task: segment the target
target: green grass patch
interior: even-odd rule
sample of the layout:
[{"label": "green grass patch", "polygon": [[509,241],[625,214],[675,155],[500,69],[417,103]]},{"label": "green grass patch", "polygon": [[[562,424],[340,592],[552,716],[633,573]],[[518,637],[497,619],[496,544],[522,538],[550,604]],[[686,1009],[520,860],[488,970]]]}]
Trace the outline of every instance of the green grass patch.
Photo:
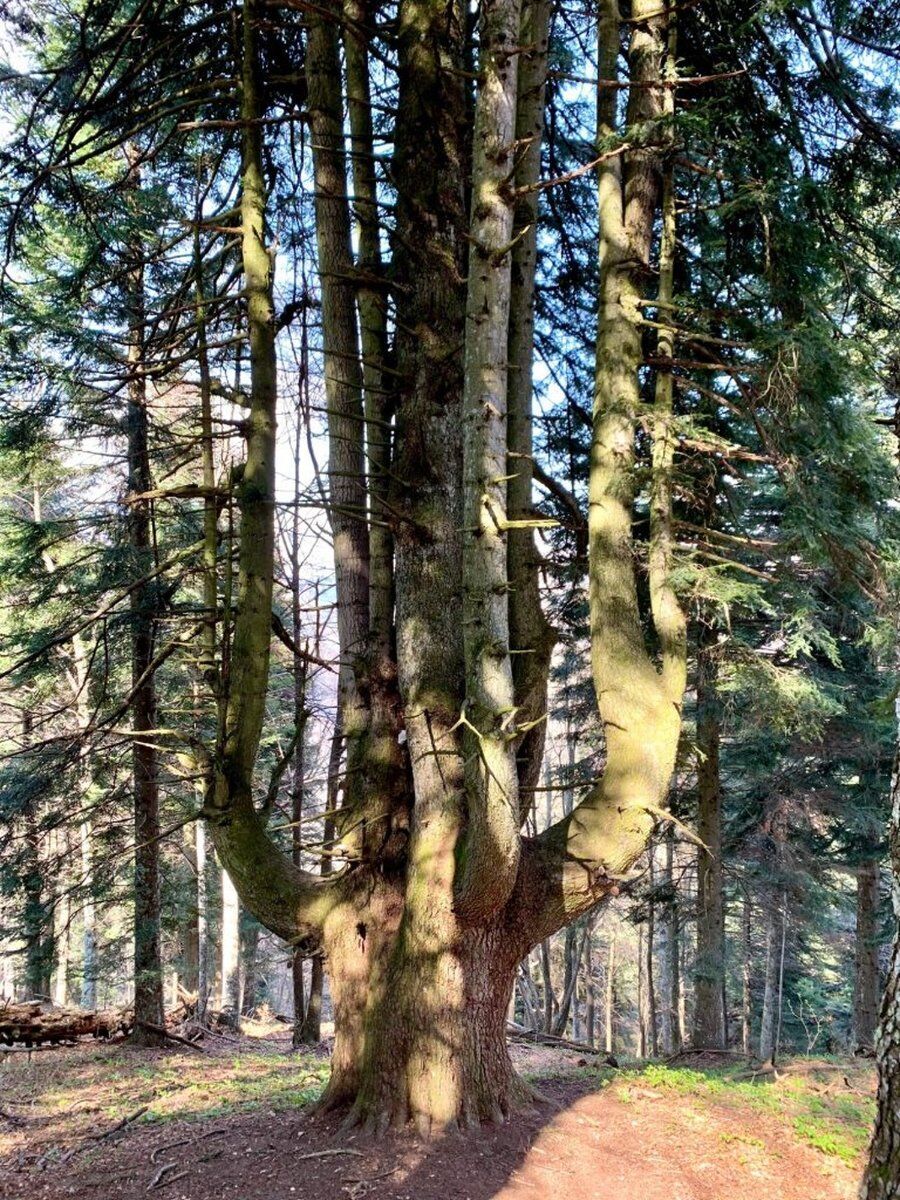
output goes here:
[{"label": "green grass patch", "polygon": [[[723,1067],[697,1068],[673,1064],[647,1063],[616,1073],[613,1092],[620,1101],[629,1104],[639,1102],[641,1087],[684,1098],[713,1110],[731,1109],[736,1119],[743,1112],[770,1116],[801,1141],[822,1153],[852,1166],[858,1165],[865,1151],[874,1115],[874,1099],[868,1096],[836,1091],[821,1091],[821,1080],[816,1080],[815,1071],[782,1075],[777,1081],[768,1073],[748,1080],[746,1064],[741,1061]],[[738,1132],[727,1131],[719,1135],[723,1141],[743,1141],[749,1145],[763,1145],[760,1141]]]}]

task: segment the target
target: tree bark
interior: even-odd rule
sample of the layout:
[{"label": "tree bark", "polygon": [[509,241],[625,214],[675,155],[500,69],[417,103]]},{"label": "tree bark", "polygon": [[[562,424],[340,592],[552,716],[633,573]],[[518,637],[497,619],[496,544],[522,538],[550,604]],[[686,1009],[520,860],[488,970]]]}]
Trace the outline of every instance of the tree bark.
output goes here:
[{"label": "tree bark", "polygon": [[59,1007],[65,1007],[68,1002],[71,929],[70,930],[71,910],[68,884],[65,867],[69,860],[68,848],[61,844],[65,832],[57,829],[56,834],[55,860],[57,895],[54,906],[53,925],[54,958],[52,992],[53,1003]]},{"label": "tree bark", "polygon": [[317,955],[311,959],[310,983],[308,997],[299,1031],[299,1041],[294,1044],[311,1045],[317,1045],[321,1039],[321,1025],[324,987],[324,965],[321,956]]},{"label": "tree bark", "polygon": [[[160,908],[159,843],[160,828],[157,749],[155,742],[157,721],[155,680],[153,671],[157,585],[154,581],[138,585],[131,592],[131,658],[133,747],[134,865],[134,933],[135,1041],[154,1044],[161,1040],[146,1027],[164,1024]],[[149,426],[144,358],[145,322],[144,269],[139,246],[128,271],[127,296],[129,315],[127,441],[128,490],[131,498],[128,523],[133,576],[142,580],[152,571],[154,551],[152,501],[136,498],[146,495],[152,488],[149,449]],[[128,165],[132,189],[141,187],[138,169]]]},{"label": "tree bark", "polygon": [[457,909],[465,920],[481,922],[491,918],[508,900],[517,877],[520,842],[520,811],[515,743],[519,730],[514,694],[509,620],[507,538],[510,525],[507,494],[508,352],[513,214],[507,179],[513,171],[518,69],[519,0],[486,0],[481,9],[480,81],[476,103],[472,169],[473,198],[469,237],[471,243],[467,294],[463,402],[463,638],[465,667],[464,738],[466,802],[469,827],[457,891]]},{"label": "tree bark", "polygon": [[679,912],[674,873],[674,832],[670,829],[665,837],[664,882],[667,900],[660,926],[661,939],[660,960],[661,969],[660,992],[663,1001],[660,1009],[662,1044],[663,1052],[668,1055],[680,1053],[682,1048],[679,1016],[681,984],[679,954]]},{"label": "tree bark", "polygon": [[656,1057],[659,1051],[657,1020],[657,1002],[654,972],[654,951],[656,924],[653,891],[655,886],[654,875],[655,845],[651,844],[649,851],[649,864],[648,871],[651,894],[648,903],[645,973],[647,994],[648,1050],[651,1056]]},{"label": "tree bark", "polygon": [[197,934],[198,956],[197,985],[198,992],[197,1011],[198,1018],[203,1019],[206,1012],[210,993],[207,882],[207,852],[206,829],[203,821],[197,821],[195,827],[196,887]]},{"label": "tree bark", "polygon": [[[892,905],[895,919],[894,942],[882,998],[876,1044],[876,1061],[878,1072],[878,1085],[875,1123],[866,1168],[860,1190],[860,1200],[896,1200],[900,1192],[900,748],[895,758],[891,787],[891,812],[889,830]],[[900,700],[895,700],[895,719],[900,747]]]},{"label": "tree bark", "polygon": [[604,1048],[607,1055],[614,1053],[615,1033],[615,996],[616,936],[614,933],[610,940],[606,968],[605,1005],[605,1037]]},{"label": "tree bark", "polygon": [[780,949],[780,898],[773,895],[767,915],[766,932],[766,952],[763,1001],[760,1032],[759,1051],[760,1060],[764,1063],[774,1063],[776,1035]]},{"label": "tree bark", "polygon": [[219,1006],[226,1022],[236,1029],[240,1025],[241,1003],[240,938],[240,904],[238,894],[227,870],[223,868],[221,872],[221,946]]},{"label": "tree bark", "polygon": [[742,1048],[745,1055],[749,1056],[751,1051],[752,1006],[751,999],[752,949],[752,910],[749,892],[745,889],[744,893],[742,915],[743,939],[742,988]]},{"label": "tree bark", "polygon": [[[538,196],[535,186],[540,177],[551,6],[549,0],[522,0],[519,45],[529,49],[519,57],[515,135],[518,147],[514,181],[518,190],[513,211],[508,344],[508,510],[511,521],[528,521],[532,514],[533,448],[533,392],[534,308],[537,255]],[[531,804],[540,773],[546,729],[547,681],[555,635],[542,610],[539,588],[540,556],[530,526],[510,528],[508,535],[509,625],[514,693],[521,731],[516,746],[520,804],[524,812]]]},{"label": "tree bark", "polygon": [[867,859],[857,867],[854,998],[853,1005],[853,1045],[855,1051],[874,1049],[878,1018],[878,1008],[880,996],[880,984],[878,960],[877,917],[879,890],[879,864],[877,859]]},{"label": "tree bark", "polygon": [[81,1006],[87,1009],[96,1009],[97,1001],[96,926],[96,913],[93,893],[92,826],[89,818],[81,822],[79,833],[82,877],[86,888],[82,905],[82,973]]},{"label": "tree bark", "polygon": [[369,789],[391,813],[388,853],[395,856],[406,847],[409,820],[405,754],[398,734],[402,728],[394,631],[394,541],[391,506],[388,501],[393,458],[392,425],[397,395],[388,362],[387,295],[382,259],[373,127],[368,42],[371,19],[369,0],[344,0],[344,40],[353,188],[353,211],[356,221],[358,245],[358,278],[356,293],[361,348],[369,525],[369,644],[362,684],[368,701],[370,726],[366,762]]},{"label": "tree bark", "polygon": [[698,851],[697,874],[697,944],[695,974],[695,1001],[692,1041],[695,1046],[705,1048],[725,1048],[725,1035],[723,993],[725,970],[725,951],[722,840],[722,793],[719,762],[720,728],[720,705],[716,691],[715,630],[711,624],[702,623],[697,655],[697,748],[698,836],[706,848]]}]

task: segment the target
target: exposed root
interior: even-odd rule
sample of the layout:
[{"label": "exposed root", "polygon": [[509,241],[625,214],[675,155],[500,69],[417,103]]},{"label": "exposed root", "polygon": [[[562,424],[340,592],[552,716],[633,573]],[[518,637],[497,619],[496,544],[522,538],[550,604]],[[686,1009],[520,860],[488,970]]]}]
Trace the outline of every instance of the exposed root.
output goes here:
[{"label": "exposed root", "polygon": [[376,1099],[359,1095],[355,1097],[323,1096],[315,1111],[317,1115],[347,1109],[337,1131],[341,1136],[354,1132],[373,1139],[381,1138],[389,1132],[406,1133],[424,1141],[432,1141],[454,1133],[471,1131],[485,1125],[502,1126],[508,1122],[514,1110],[533,1107],[534,1104],[548,1101],[530,1085],[517,1077],[513,1079],[509,1098],[496,1098],[487,1110],[467,1098],[462,1099],[456,1116],[437,1118],[427,1112],[410,1110],[406,1099],[391,1095]]}]

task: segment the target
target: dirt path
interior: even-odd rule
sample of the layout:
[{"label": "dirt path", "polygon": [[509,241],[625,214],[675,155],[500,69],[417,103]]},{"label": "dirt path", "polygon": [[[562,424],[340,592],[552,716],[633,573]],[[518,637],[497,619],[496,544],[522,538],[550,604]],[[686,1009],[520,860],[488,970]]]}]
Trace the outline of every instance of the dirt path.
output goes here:
[{"label": "dirt path", "polygon": [[811,1200],[845,1200],[855,1193],[855,1172],[810,1148],[788,1144],[778,1123],[760,1116],[735,1120],[733,1112],[693,1115],[684,1099],[642,1097],[625,1103],[613,1093],[584,1093],[584,1085],[558,1084],[548,1104],[506,1126],[447,1138],[424,1147],[393,1136],[375,1144],[357,1136],[340,1137],[334,1124],[313,1121],[300,1115],[257,1113],[214,1121],[169,1123],[161,1130],[148,1126],[124,1132],[117,1143],[91,1148],[42,1172],[14,1171],[0,1179],[0,1196],[128,1200],[154,1192],[171,1200],[324,1200],[370,1196],[374,1200],[534,1200],[557,1196],[572,1200]]}]

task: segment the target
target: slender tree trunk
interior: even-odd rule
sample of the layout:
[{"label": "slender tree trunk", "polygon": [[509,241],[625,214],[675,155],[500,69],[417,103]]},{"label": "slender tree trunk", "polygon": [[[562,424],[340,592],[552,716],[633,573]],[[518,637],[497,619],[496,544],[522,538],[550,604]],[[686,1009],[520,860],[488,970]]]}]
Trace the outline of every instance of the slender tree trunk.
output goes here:
[{"label": "slender tree trunk", "polygon": [[855,969],[853,1015],[853,1045],[855,1051],[872,1050],[875,1045],[880,994],[877,931],[877,915],[879,892],[879,864],[877,859],[866,859],[857,867],[856,906]]},{"label": "slender tree trunk", "polygon": [[71,917],[67,866],[69,859],[68,848],[62,830],[56,830],[55,860],[54,867],[58,892],[55,905],[53,922],[54,966],[52,996],[54,1005],[65,1007],[68,1002],[68,983],[71,943],[70,917]]},{"label": "slender tree trunk", "polygon": [[[515,128],[518,151],[515,172],[517,195],[513,215],[508,342],[508,513],[512,521],[528,521],[532,516],[533,455],[532,386],[534,330],[534,295],[537,255],[538,193],[534,186],[540,178],[551,5],[550,0],[522,0],[519,45],[527,49],[519,58]],[[540,554],[535,544],[533,530],[528,526],[510,529],[508,543],[509,621],[513,682],[519,722],[524,729],[516,748],[521,807],[524,811],[531,804],[539,778],[546,729],[547,685],[550,659],[555,637],[540,604],[539,583]]]},{"label": "slender tree trunk", "polygon": [[752,908],[749,892],[744,890],[742,916],[743,938],[742,993],[742,1051],[749,1057],[751,1050],[752,1009],[751,996],[752,944]]},{"label": "slender tree trunk", "polygon": [[539,1019],[540,999],[530,972],[530,955],[520,967],[517,978],[517,991],[521,998],[523,1007],[523,1023],[527,1029],[537,1031],[542,1026]]},{"label": "slender tree trunk", "polygon": [[540,958],[542,982],[543,1006],[543,1031],[549,1034],[552,1030],[557,1007],[556,999],[553,987],[552,977],[549,939],[543,939],[540,945]]},{"label": "slender tree trunk", "polygon": [[649,881],[651,892],[648,909],[645,972],[647,995],[648,1051],[652,1057],[657,1057],[659,1052],[657,1025],[657,1005],[654,974],[655,908],[653,899],[655,846],[651,845],[649,852]]},{"label": "slender tree trunk", "polygon": [[553,1029],[554,1036],[564,1036],[571,1009],[577,997],[577,987],[584,950],[590,930],[590,922],[586,922],[581,931],[575,924],[566,929],[564,958],[565,964],[564,987]]},{"label": "slender tree trunk", "polygon": [[240,941],[240,904],[237,892],[227,870],[223,868],[221,874],[222,905],[221,910],[221,953],[219,1006],[227,1023],[237,1028],[240,1022],[241,1004]]},{"label": "slender tree trunk", "polygon": [[345,23],[343,28],[353,187],[353,210],[356,221],[358,246],[358,278],[356,300],[359,320],[365,424],[365,445],[369,511],[369,644],[364,681],[368,698],[370,727],[367,766],[370,787],[392,811],[389,856],[406,846],[408,816],[404,750],[398,735],[401,727],[394,628],[394,541],[391,506],[388,502],[392,467],[392,421],[396,401],[395,384],[388,364],[387,301],[382,260],[369,70],[368,36],[373,16],[369,0],[344,0]]},{"label": "slender tree trunk", "polygon": [[780,952],[780,912],[779,897],[772,895],[767,913],[766,934],[766,950],[764,988],[759,1047],[759,1058],[764,1063],[774,1062],[776,1033]]},{"label": "slender tree trunk", "polygon": [[202,821],[197,821],[195,828],[197,933],[198,957],[197,984],[198,991],[197,1014],[201,1020],[205,1017],[210,993],[209,968],[208,903],[207,896],[207,848],[206,827]]},{"label": "slender tree trunk", "polygon": [[787,928],[787,905],[786,896],[783,895],[780,917],[780,928],[781,932],[780,943],[777,988],[777,1009],[773,1061],[777,1060],[780,1053],[781,1037],[783,1017],[785,960]]},{"label": "slender tree trunk", "polygon": [[606,970],[605,999],[605,1035],[604,1048],[607,1055],[613,1054],[614,1050],[615,1016],[615,996],[616,936],[614,932],[609,943]]},{"label": "slender tree trunk", "polygon": [[643,924],[638,926],[637,967],[637,999],[638,1021],[638,1057],[642,1059],[647,1058],[648,1038],[648,1016],[645,943],[645,932]]},{"label": "slender tree trunk", "polygon": [[84,898],[82,902],[82,974],[81,1007],[92,1011],[97,1008],[96,920],[95,900],[93,895],[92,826],[90,817],[81,822],[79,833],[82,877],[84,884]]},{"label": "slender tree trunk", "polygon": [[[196,904],[185,905],[179,921],[180,937],[181,980],[184,989],[190,992],[198,992],[199,954],[198,926]],[[183,831],[182,852],[191,872],[191,882],[195,887],[197,868],[196,845],[196,825],[187,825]]]},{"label": "slender tree trunk", "polygon": [[[876,1116],[866,1169],[860,1190],[860,1200],[896,1200],[900,1192],[900,750],[895,760],[891,789],[890,849],[892,901],[896,924],[894,943],[881,1004],[876,1050],[878,1081]],[[900,700],[895,705],[895,716],[900,737]]]},{"label": "slender tree trunk", "polygon": [[[293,666],[294,747],[291,794],[291,828],[292,860],[297,867],[302,866],[305,780],[306,731],[308,718],[306,698],[307,682],[306,661],[299,651],[302,634],[300,603],[300,551],[301,437],[302,414],[298,408],[294,460],[294,493],[296,502],[292,517],[291,540],[291,574],[292,632],[295,648]],[[295,1047],[303,1044],[303,1031],[306,1006],[302,949],[294,948],[292,960],[293,1005],[294,1015],[292,1040]]]},{"label": "slender tree trunk", "polygon": [[660,925],[661,940],[660,955],[661,976],[660,993],[662,997],[661,1018],[662,1050],[666,1055],[678,1054],[681,1049],[678,1017],[680,984],[678,899],[676,895],[674,877],[674,832],[670,829],[666,836],[664,866],[664,884],[667,900]]},{"label": "slender tree trunk", "polygon": [[316,955],[311,959],[310,982],[308,998],[300,1031],[300,1044],[309,1045],[317,1045],[321,1039],[321,1027],[324,987],[324,964],[321,956]]},{"label": "slender tree trunk", "polygon": [[692,1041],[696,1047],[725,1048],[723,992],[725,967],[724,911],[722,857],[722,794],[719,760],[720,726],[720,706],[716,690],[716,632],[712,625],[702,622],[697,653],[697,745],[698,835],[707,849],[698,851],[697,878],[697,950],[695,972],[695,1002]]},{"label": "slender tree trunk", "polygon": [[[320,859],[320,870],[322,877],[330,874],[332,866],[330,848],[335,835],[335,822],[333,814],[338,806],[338,784],[343,742],[341,721],[339,712],[331,740],[328,764],[328,779],[326,793],[326,808],[328,813],[325,817],[323,839],[325,848]],[[310,984],[309,993],[299,1034],[300,1044],[317,1045],[321,1040],[321,1021],[322,1017],[325,973],[322,955],[316,955],[311,961]]]},{"label": "slender tree trunk", "polygon": [[[161,1038],[147,1027],[164,1023],[161,939],[159,856],[160,817],[157,750],[154,739],[157,722],[155,677],[153,671],[157,583],[148,581],[131,590],[131,655],[133,748],[132,752],[134,823],[134,965],[135,1009],[134,1040],[154,1044]],[[127,450],[129,505],[128,525],[132,572],[137,579],[145,578],[152,569],[155,554],[152,501],[143,498],[152,488],[149,449],[149,425],[144,355],[145,324],[144,271],[139,245],[128,274],[127,295],[129,314]],[[134,189],[141,187],[137,167],[128,167]]]},{"label": "slender tree trunk", "polygon": [[259,1000],[260,981],[258,973],[258,957],[260,926],[254,922],[248,923],[245,919],[242,923],[240,942],[240,973],[241,981],[240,1014],[251,1015],[256,1008]]},{"label": "slender tree trunk", "polygon": [[596,991],[594,975],[593,946],[593,931],[588,936],[586,949],[585,966],[586,994],[585,1015],[586,1039],[588,1044],[592,1046],[595,1044],[596,1003]]},{"label": "slender tree trunk", "polygon": [[[329,518],[332,529],[340,652],[339,699],[348,762],[344,804],[347,820],[338,822],[343,848],[354,859],[364,859],[381,852],[391,834],[393,799],[386,787],[394,780],[389,771],[375,779],[367,771],[378,756],[370,752],[372,731],[371,693],[364,665],[370,649],[371,578],[365,459],[365,417],[356,292],[361,279],[353,262],[344,134],[339,29],[340,4],[330,0],[322,8],[312,7],[307,14],[308,35],[306,63],[315,183],[316,241],[322,300],[322,319],[329,440]],[[357,144],[362,137],[359,111],[366,98],[357,96],[360,47],[356,37],[348,36],[347,45],[355,68],[353,108]],[[383,728],[378,731],[378,745],[391,763],[397,742]],[[375,600],[385,609],[390,600],[390,576],[386,595],[381,577]],[[369,228],[372,217],[364,196],[365,248],[371,252]],[[379,571],[389,570],[385,547],[379,543]],[[378,357],[369,328],[365,332],[365,347]],[[382,385],[369,374],[369,396]],[[378,318],[367,303],[364,314],[368,323]],[[405,845],[406,812],[400,817]],[[380,426],[380,447],[383,451],[384,426]],[[361,185],[368,191],[368,178]]]}]

